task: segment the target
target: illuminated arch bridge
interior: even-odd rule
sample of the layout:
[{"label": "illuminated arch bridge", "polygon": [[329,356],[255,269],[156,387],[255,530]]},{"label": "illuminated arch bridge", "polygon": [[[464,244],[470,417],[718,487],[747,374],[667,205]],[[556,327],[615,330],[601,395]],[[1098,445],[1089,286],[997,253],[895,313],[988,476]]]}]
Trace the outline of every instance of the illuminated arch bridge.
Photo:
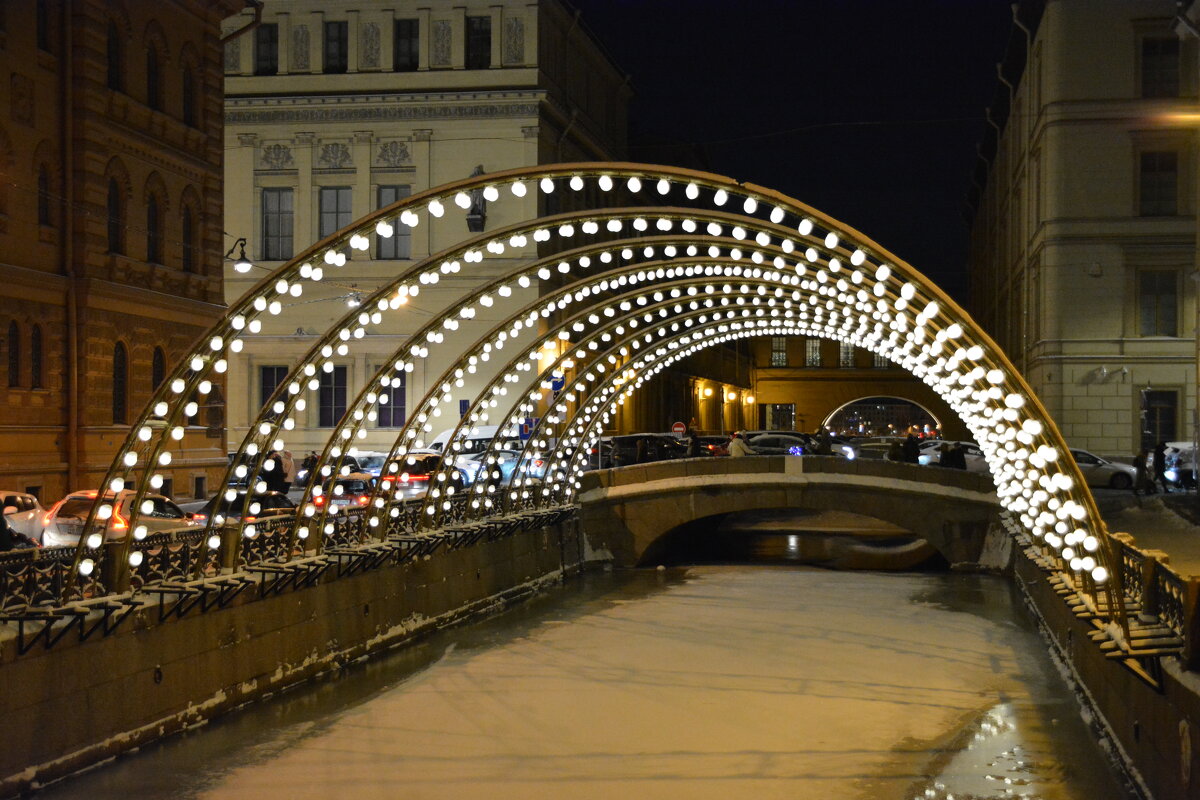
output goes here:
[{"label": "illuminated arch bridge", "polygon": [[[77,586],[100,580],[106,558],[145,577],[154,557],[140,519],[142,496],[158,488],[198,397],[208,394],[235,355],[285,303],[346,263],[345,249],[367,250],[370,236],[391,236],[397,224],[463,232],[465,211],[482,195],[508,225],[461,240],[402,271],[334,324],[294,363],[241,442],[224,481],[279,467],[267,455],[284,447],[319,373],[357,349],[419,293],[425,302],[445,276],[475,279],[474,288],[458,294],[402,343],[354,397],[320,455],[320,475],[339,474],[402,372],[445,366],[395,436],[378,488],[363,509],[341,513],[319,498],[320,480],[307,489],[296,516],[279,529],[214,519],[191,541],[187,568],[195,575],[254,562],[292,560],[396,539],[419,543],[450,531],[480,535],[531,520],[559,519],[572,513],[589,452],[617,407],[662,369],[706,347],[749,337],[799,335],[832,338],[882,355],[926,382],[964,422],[987,455],[1011,532],[1034,546],[1047,566],[1101,618],[1124,622],[1119,563],[1097,508],[1052,419],[999,348],[969,317],[921,274],[849,227],[775,191],[714,175],[675,168],[622,163],[581,163],[498,172],[434,188],[363,217],[272,272],[235,303],[163,383],[123,443],[104,481],[111,490],[136,490],[127,538],[100,549],[100,533],[113,513],[111,502],[98,497],[72,563]],[[454,455],[478,426],[495,425],[511,434],[528,418],[538,418],[511,483],[496,480],[497,471],[456,492],[449,458],[421,501],[405,503],[396,488],[410,451],[427,445],[446,405],[465,393],[471,398],[444,451]],[[577,209],[545,216],[525,213],[543,195],[544,206]],[[517,266],[499,275],[489,257],[503,255]],[[537,477],[526,467],[540,461]]]}]

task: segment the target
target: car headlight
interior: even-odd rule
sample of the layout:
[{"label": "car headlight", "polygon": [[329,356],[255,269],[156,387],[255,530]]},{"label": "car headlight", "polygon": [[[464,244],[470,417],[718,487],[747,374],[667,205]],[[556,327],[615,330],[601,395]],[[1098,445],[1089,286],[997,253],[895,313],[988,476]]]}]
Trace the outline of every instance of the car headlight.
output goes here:
[{"label": "car headlight", "polygon": [[1174,469],[1169,469],[1164,472],[1165,477],[1169,480],[1173,482],[1178,480],[1178,472]]}]

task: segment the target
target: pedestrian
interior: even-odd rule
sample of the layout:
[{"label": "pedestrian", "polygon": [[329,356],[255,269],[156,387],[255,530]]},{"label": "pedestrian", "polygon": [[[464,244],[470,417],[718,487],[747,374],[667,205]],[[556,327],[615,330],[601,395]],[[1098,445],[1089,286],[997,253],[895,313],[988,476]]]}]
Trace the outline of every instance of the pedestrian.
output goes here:
[{"label": "pedestrian", "polygon": [[733,434],[728,447],[730,457],[739,457],[751,455],[753,452],[749,447],[741,430]]},{"label": "pedestrian", "polygon": [[636,442],[635,459],[635,463],[639,464],[647,462],[647,451],[648,445],[646,439],[643,437],[639,437]]},{"label": "pedestrian", "polygon": [[815,445],[813,455],[832,455],[832,441],[828,431],[821,429],[815,434]]},{"label": "pedestrian", "polygon": [[694,429],[688,428],[686,433],[688,437],[688,441],[686,453],[686,458],[695,458],[701,455],[699,438]]},{"label": "pedestrian", "polygon": [[891,442],[885,457],[887,461],[898,462],[905,462],[905,456],[902,444],[898,439]]},{"label": "pedestrian", "polygon": [[281,491],[286,494],[294,483],[296,479],[297,469],[296,463],[290,450],[284,450],[282,454],[282,467],[283,487]]},{"label": "pedestrian", "polygon": [[1160,440],[1154,449],[1153,454],[1153,481],[1161,485],[1165,495],[1170,493],[1169,483],[1165,475],[1166,465],[1166,443]]},{"label": "pedestrian", "polygon": [[954,443],[949,446],[948,451],[943,453],[942,460],[942,465],[955,469],[966,470],[967,466],[965,456],[965,451],[959,443]]},{"label": "pedestrian", "polygon": [[1153,485],[1149,480],[1147,470],[1147,462],[1149,458],[1149,451],[1143,447],[1134,457],[1135,478],[1133,485],[1133,492],[1135,496],[1152,494],[1156,492]]},{"label": "pedestrian", "polygon": [[910,433],[907,436],[902,446],[903,456],[904,463],[919,464],[920,447],[915,436]]}]

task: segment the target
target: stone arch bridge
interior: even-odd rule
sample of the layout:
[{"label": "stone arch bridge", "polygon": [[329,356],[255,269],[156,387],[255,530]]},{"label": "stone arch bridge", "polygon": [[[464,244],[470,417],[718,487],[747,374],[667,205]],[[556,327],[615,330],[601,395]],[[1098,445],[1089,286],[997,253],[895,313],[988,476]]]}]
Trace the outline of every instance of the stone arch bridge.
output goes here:
[{"label": "stone arch bridge", "polygon": [[591,472],[585,477],[580,498],[579,518],[585,534],[594,535],[594,547],[608,549],[617,564],[638,565],[661,537],[690,523],[718,515],[759,510],[796,509],[823,511],[849,511],[888,522],[925,540],[951,564],[979,563],[989,536],[1006,543],[1008,535],[999,521],[1001,509],[991,479],[980,474],[881,461],[848,460],[838,457],[803,456],[772,456],[731,459],[704,458],[670,461]]}]

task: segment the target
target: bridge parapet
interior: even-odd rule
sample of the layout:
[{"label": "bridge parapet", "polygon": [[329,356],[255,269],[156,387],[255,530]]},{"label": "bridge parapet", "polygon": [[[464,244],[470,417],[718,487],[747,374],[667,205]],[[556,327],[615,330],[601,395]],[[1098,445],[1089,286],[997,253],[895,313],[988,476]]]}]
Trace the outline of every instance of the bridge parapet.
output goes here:
[{"label": "bridge parapet", "polygon": [[618,564],[639,564],[658,538],[696,520],[740,512],[773,509],[799,509],[825,511],[851,511],[892,523],[929,542],[952,563],[979,561],[988,533],[999,534],[999,502],[989,477],[960,471],[889,462],[849,460],[839,457],[760,456],[728,459],[705,458],[677,460],[603,470],[585,474],[579,499],[581,526],[597,548],[607,548]]}]

